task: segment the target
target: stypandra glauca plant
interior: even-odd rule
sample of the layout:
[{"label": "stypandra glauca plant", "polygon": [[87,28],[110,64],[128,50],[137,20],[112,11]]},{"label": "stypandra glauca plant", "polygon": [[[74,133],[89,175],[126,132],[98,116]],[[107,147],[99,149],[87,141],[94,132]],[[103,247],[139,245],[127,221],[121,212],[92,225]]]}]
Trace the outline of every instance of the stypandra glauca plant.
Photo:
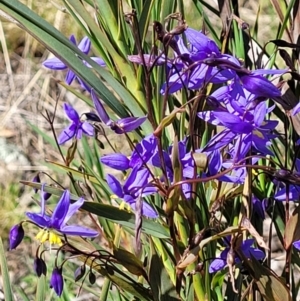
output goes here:
[{"label": "stypandra glauca plant", "polygon": [[[70,0],[61,2],[65,10],[81,28],[84,37],[65,36],[30,9],[16,0],[0,0],[0,10],[49,49],[55,57],[44,61],[41,67],[63,72],[67,75],[61,85],[78,97],[77,104],[58,103],[56,110],[63,110],[70,123],[60,131],[54,130],[55,111],[42,112],[53,131],[53,140],[61,157],[60,162],[49,162],[53,167],[53,174],[43,175],[39,173],[32,182],[21,181],[35,189],[40,209],[39,214],[28,208],[19,224],[13,226],[10,232],[9,249],[13,250],[21,244],[30,223],[34,225],[39,243],[32,266],[38,277],[45,279],[57,295],[66,300],[87,288],[98,300],[297,300],[299,291],[298,279],[300,239],[299,224],[300,170],[298,114],[299,110],[299,50],[295,30],[299,1],[290,1],[281,15],[279,30],[270,42],[272,51],[268,51],[257,39],[257,23],[253,29],[237,15],[239,8],[226,1],[221,10],[211,7],[209,1],[190,1],[189,6],[183,1],[140,1]],[[272,245],[272,231],[276,231],[285,259],[284,269],[275,270],[271,255]],[[66,187],[52,179],[58,168],[70,179]],[[216,30],[208,14],[222,16],[221,31]],[[83,113],[76,108],[81,99],[91,108]],[[74,282],[79,286],[76,291],[65,290],[66,282]],[[126,153],[121,153],[113,139],[126,145]],[[79,211],[87,213],[84,222],[76,220]],[[263,229],[270,225],[269,241],[263,236]],[[55,259],[50,271],[48,263],[49,257]],[[204,13],[204,6],[211,11]]]}]

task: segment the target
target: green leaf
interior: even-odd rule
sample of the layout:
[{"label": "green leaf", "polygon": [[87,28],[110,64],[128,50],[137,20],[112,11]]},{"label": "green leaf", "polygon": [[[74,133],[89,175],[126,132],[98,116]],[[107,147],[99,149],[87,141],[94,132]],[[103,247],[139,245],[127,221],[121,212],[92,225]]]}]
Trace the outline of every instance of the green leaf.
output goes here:
[{"label": "green leaf", "polygon": [[114,248],[113,252],[114,256],[118,261],[121,265],[122,265],[131,273],[138,276],[145,275],[145,271],[143,265],[143,263],[133,254],[123,249],[118,248]]},{"label": "green leaf", "polygon": [[44,301],[46,297],[46,279],[44,275],[40,275],[42,276],[38,278],[38,280],[36,294],[35,300],[38,301]]},{"label": "green leaf", "polygon": [[[135,229],[135,215],[133,214],[109,205],[100,204],[89,202],[85,202],[82,208],[92,213],[121,225],[122,225],[131,229]],[[142,231],[147,234],[160,238],[165,238],[163,239],[169,238],[169,234],[166,228],[160,224],[154,221],[143,218]]]},{"label": "green leaf", "polygon": [[[124,290],[130,293],[134,296],[138,298],[139,300],[148,301],[153,301],[152,297],[150,295],[150,291],[144,287],[140,284],[133,281],[129,281],[126,279],[117,276],[116,272],[110,272],[110,273],[99,265],[93,267],[93,269],[97,271],[104,276],[109,278],[115,285],[117,285],[120,291]],[[116,266],[115,268],[114,266],[114,270],[117,270]]]},{"label": "green leaf", "polygon": [[180,300],[177,294],[174,286],[167,272],[162,259],[156,252],[154,247],[152,244],[151,250],[151,254],[150,258],[151,258],[149,275],[149,279],[154,298],[154,300],[167,301],[171,301]]},{"label": "green leaf", "polygon": [[2,241],[2,239],[0,236],[0,262],[2,279],[4,295],[6,301],[12,301],[14,300],[13,296],[12,289],[9,276],[6,258],[4,249]]}]

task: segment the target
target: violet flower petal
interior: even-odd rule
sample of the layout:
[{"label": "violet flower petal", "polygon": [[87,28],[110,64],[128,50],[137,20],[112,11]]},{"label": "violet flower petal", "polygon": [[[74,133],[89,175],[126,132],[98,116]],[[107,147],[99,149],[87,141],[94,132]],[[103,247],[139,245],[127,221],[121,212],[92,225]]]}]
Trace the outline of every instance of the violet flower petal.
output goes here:
[{"label": "violet flower petal", "polygon": [[114,169],[124,171],[122,170],[126,170],[130,168],[129,164],[129,160],[125,155],[121,154],[114,153],[114,154],[105,155],[100,158],[100,162]]},{"label": "violet flower petal", "polygon": [[79,236],[88,237],[95,237],[99,235],[100,234],[96,231],[92,229],[80,226],[72,225],[68,226],[65,226],[60,229],[60,232],[67,235]]},{"label": "violet flower petal", "polygon": [[53,288],[55,292],[58,296],[61,296],[63,289],[64,282],[62,274],[62,269],[60,268],[54,268],[54,269],[51,276],[50,283],[50,288]]},{"label": "violet flower petal", "polygon": [[[100,58],[98,57],[90,57],[92,60],[96,62],[96,63],[102,67],[106,67],[106,63]],[[85,61],[83,61],[86,66],[90,68],[92,68],[92,66],[88,63]]]},{"label": "violet flower petal", "polygon": [[74,137],[75,136],[77,127],[76,124],[73,123],[70,125],[62,131],[58,138],[58,142],[60,145],[63,144]]},{"label": "violet flower petal", "polygon": [[117,128],[116,126],[115,132],[119,134],[130,132],[134,130],[140,126],[147,118],[147,116],[143,116],[145,117],[129,117],[121,119],[116,122],[118,126]]},{"label": "violet flower petal", "polygon": [[282,96],[280,90],[276,87],[268,80],[262,76],[261,75],[257,75],[249,74],[250,75],[246,75],[240,76],[240,80],[242,81],[243,85],[248,91],[252,93],[258,97],[264,97],[269,98]]},{"label": "violet flower petal", "polygon": [[88,51],[89,53],[91,46],[91,42],[90,40],[87,36],[83,38],[78,45],[78,47],[83,53],[88,54]]},{"label": "violet flower petal", "polygon": [[71,85],[71,84],[75,78],[76,77],[75,73],[71,70],[69,69],[67,73],[65,78],[65,82],[69,85]]},{"label": "violet flower petal", "polygon": [[300,250],[300,240],[296,241],[293,243],[293,245],[297,250]]},{"label": "violet flower petal", "polygon": [[107,183],[110,188],[114,194],[116,194],[119,198],[123,198],[124,195],[122,187],[119,181],[112,175],[108,174],[106,177]]},{"label": "violet flower petal", "polygon": [[110,125],[111,121],[111,120],[108,115],[104,107],[100,101],[97,97],[93,89],[92,88],[91,93],[92,99],[96,110],[100,118],[106,125]]},{"label": "violet flower petal", "polygon": [[50,219],[49,217],[45,215],[43,216],[40,214],[28,212],[25,212],[26,216],[35,223],[42,228],[48,228],[50,224]]},{"label": "violet flower petal", "polygon": [[70,204],[70,192],[67,190],[65,190],[61,196],[52,214],[51,219],[51,226],[56,229],[59,229],[63,223],[66,216],[68,212]]},{"label": "violet flower petal", "polygon": [[55,57],[45,60],[42,64],[43,66],[49,69],[56,70],[62,70],[67,69],[67,66],[59,59]]},{"label": "violet flower petal", "polygon": [[76,122],[76,123],[80,121],[79,115],[78,114],[76,110],[70,105],[66,103],[64,103],[63,107],[66,114],[71,121]]},{"label": "violet flower petal", "polygon": [[[64,218],[63,217],[63,222],[61,223],[61,227],[64,227],[68,221],[78,210],[83,205],[84,201],[84,199],[82,197],[77,200],[77,201],[73,203],[68,206],[68,210]],[[70,194],[69,197],[70,199]]]},{"label": "violet flower petal", "polygon": [[81,127],[84,133],[85,134],[89,136],[93,136],[94,134],[94,128],[90,123],[85,121],[85,122],[82,123]]}]

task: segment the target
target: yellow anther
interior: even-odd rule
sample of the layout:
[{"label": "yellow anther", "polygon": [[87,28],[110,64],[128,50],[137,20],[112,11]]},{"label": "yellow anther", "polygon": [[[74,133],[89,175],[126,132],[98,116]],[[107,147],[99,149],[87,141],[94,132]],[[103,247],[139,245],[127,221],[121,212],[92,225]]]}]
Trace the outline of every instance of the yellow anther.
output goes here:
[{"label": "yellow anther", "polygon": [[119,209],[124,210],[126,205],[126,204],[123,200],[119,206]]},{"label": "yellow anther", "polygon": [[38,234],[36,235],[36,239],[42,243],[46,242],[48,240],[49,234],[48,230],[42,229],[44,230],[40,230]]},{"label": "yellow anther", "polygon": [[61,238],[56,234],[54,232],[50,232],[49,235],[49,243],[52,244],[56,244],[61,246],[62,244]]},{"label": "yellow anther", "polygon": [[62,245],[62,242],[60,237],[56,234],[48,229],[43,229],[39,231],[35,238],[42,244],[46,242],[47,241],[49,241],[50,245],[54,244],[58,245]]},{"label": "yellow anther", "polygon": [[257,129],[253,131],[253,134],[259,137],[260,138],[264,138],[263,134],[259,131]]}]

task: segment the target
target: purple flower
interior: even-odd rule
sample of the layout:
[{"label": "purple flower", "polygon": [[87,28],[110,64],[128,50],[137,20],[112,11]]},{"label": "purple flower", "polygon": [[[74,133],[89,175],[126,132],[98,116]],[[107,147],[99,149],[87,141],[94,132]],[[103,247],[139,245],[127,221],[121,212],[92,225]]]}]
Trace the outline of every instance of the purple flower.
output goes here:
[{"label": "purple flower", "polygon": [[66,128],[61,133],[58,138],[58,142],[59,144],[63,144],[74,137],[78,138],[76,139],[81,139],[83,133],[89,136],[93,136],[94,134],[94,130],[93,126],[89,123],[85,121],[86,122],[82,122],[78,114],[72,106],[67,104],[68,103],[64,103],[64,110],[69,119],[70,119],[72,123]]},{"label": "purple flower", "polygon": [[[136,168],[134,168],[128,177],[123,186],[121,184],[113,175],[108,174],[106,178],[108,184],[113,193],[117,196],[122,199],[131,206],[134,211],[137,198],[152,194],[157,192],[157,189],[148,184],[149,172],[145,169],[139,170]],[[148,217],[156,218],[158,215],[154,209],[147,203],[143,201],[142,203],[143,205],[142,214]]]},{"label": "purple flower", "polygon": [[270,144],[270,139],[276,137],[270,133],[279,122],[267,120],[264,118],[272,111],[274,107],[268,108],[266,102],[262,101],[256,104],[255,100],[255,96],[247,91],[237,83],[236,83],[230,87],[225,88],[221,87],[219,92],[215,93],[216,100],[219,101],[222,106],[215,110],[197,113],[198,117],[214,125],[224,126],[226,128],[213,137],[204,148],[205,151],[212,151],[226,146],[233,141],[235,141],[233,151],[235,154],[235,161],[239,160],[245,156],[252,145],[259,153],[273,155],[273,153],[267,148]]},{"label": "purple flower", "polygon": [[141,117],[128,117],[120,119],[116,121],[111,120],[108,115],[104,107],[100,101],[97,97],[94,91],[92,89],[91,93],[95,108],[98,114],[99,120],[103,122],[112,129],[115,133],[120,134],[130,132],[138,128],[147,118],[147,116]]},{"label": "purple flower", "polygon": [[[182,38],[178,38],[177,45],[179,54],[174,60],[174,68],[169,72],[168,81],[162,86],[161,93],[174,93],[184,87],[191,89],[199,89],[203,84],[212,83],[223,83],[231,79],[236,75],[235,71],[228,68],[228,64],[232,64],[239,69],[240,67],[238,60],[233,57],[226,54],[222,54],[214,41],[210,39],[200,32],[189,27],[185,32],[187,39],[191,45],[189,49],[184,45]],[[225,66],[220,66],[225,63]],[[180,66],[179,62],[181,62],[181,66]]]},{"label": "purple flower", "polygon": [[125,155],[118,153],[115,153],[111,154],[105,155],[100,158],[100,162],[114,169],[123,171],[128,169],[132,166],[130,166],[130,161]]},{"label": "purple flower", "polygon": [[300,240],[293,242],[293,246],[299,251],[300,251]]},{"label": "purple flower", "polygon": [[[256,248],[250,246],[254,243],[254,239],[248,239],[244,241],[243,241],[241,245],[239,250],[243,253],[245,257],[250,258],[252,256],[258,260],[262,260],[265,256],[264,252]],[[209,267],[209,273],[213,273],[218,271],[226,267],[227,263],[227,256],[230,249],[230,247],[226,247],[221,253],[219,258],[217,258],[211,262],[210,266]],[[240,258],[237,256],[235,256],[235,263],[237,263],[241,262]]]},{"label": "purple flower", "polygon": [[58,296],[61,296],[63,289],[64,282],[62,274],[62,268],[55,267],[53,271],[51,276],[50,283],[50,288],[53,288],[55,292]]},{"label": "purple flower", "polygon": [[67,190],[64,191],[53,212],[51,216],[45,214],[45,201],[43,197],[43,189],[44,185],[42,185],[41,192],[41,212],[37,214],[37,213],[26,212],[27,217],[31,220],[41,228],[49,231],[54,230],[62,234],[69,235],[74,235],[86,237],[94,237],[98,236],[98,232],[89,228],[84,227],[76,225],[66,225],[69,220],[78,210],[84,203],[84,199],[82,198],[71,204],[70,199],[70,192]]},{"label": "purple flower", "polygon": [[16,224],[18,225],[14,225],[10,230],[9,239],[9,250],[12,250],[16,248],[22,241],[24,237],[24,230],[22,226],[22,224]]},{"label": "purple flower", "polygon": [[152,133],[141,140],[136,146],[129,160],[125,155],[118,153],[105,155],[99,160],[104,164],[114,169],[123,171],[132,168],[140,169],[143,165],[148,163],[151,159],[153,155],[157,152],[157,140]]},{"label": "purple flower", "polygon": [[[59,59],[55,57],[56,58],[50,58],[43,62],[43,66],[50,69],[55,70],[63,70],[68,69],[68,66],[65,64]],[[78,47],[83,53],[87,55],[89,53],[91,46],[91,42],[89,38],[85,37],[79,42]],[[65,80],[68,85],[70,85],[76,77],[75,73],[71,70],[69,69],[66,75],[66,76]],[[97,57],[91,57],[91,59],[95,61],[98,64],[103,67],[107,66],[106,65],[102,59]],[[77,43],[74,35],[70,35],[70,41],[75,45],[77,45]],[[80,83],[82,87],[86,89],[87,88],[85,84],[78,78]],[[88,67],[92,67],[84,61],[83,60],[84,64]]]}]

